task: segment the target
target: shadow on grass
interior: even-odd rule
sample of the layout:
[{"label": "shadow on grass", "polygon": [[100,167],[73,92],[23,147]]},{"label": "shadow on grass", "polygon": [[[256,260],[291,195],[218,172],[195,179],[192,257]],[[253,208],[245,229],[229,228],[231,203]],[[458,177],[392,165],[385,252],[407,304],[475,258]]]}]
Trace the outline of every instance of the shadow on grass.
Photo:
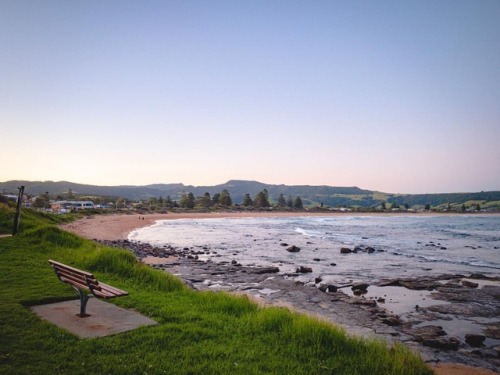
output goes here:
[{"label": "shadow on grass", "polygon": [[76,300],[80,299],[78,297],[68,296],[59,296],[55,297],[48,297],[40,299],[21,300],[20,303],[23,306],[28,308],[33,306],[50,304],[55,303],[64,302],[72,300]]}]

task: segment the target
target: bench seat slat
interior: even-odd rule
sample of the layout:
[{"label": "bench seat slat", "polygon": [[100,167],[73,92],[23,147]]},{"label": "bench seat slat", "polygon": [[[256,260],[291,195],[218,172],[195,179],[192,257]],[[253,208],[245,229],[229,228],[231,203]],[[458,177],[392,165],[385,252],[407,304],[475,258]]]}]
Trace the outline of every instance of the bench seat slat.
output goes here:
[{"label": "bench seat slat", "polygon": [[109,285],[101,282],[99,284],[100,290],[101,292],[114,296],[123,296],[128,295],[128,292],[122,290]]},{"label": "bench seat slat", "polygon": [[105,290],[92,290],[93,294],[98,297],[107,299],[117,297],[124,295],[128,295],[126,294],[119,294],[111,293]]}]

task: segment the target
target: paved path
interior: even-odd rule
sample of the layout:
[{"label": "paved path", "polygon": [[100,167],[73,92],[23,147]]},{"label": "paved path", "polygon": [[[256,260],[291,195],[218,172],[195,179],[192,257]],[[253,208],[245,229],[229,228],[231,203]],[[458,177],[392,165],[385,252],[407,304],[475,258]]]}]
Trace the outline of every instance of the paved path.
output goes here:
[{"label": "paved path", "polygon": [[33,306],[32,309],[39,317],[67,330],[81,338],[86,338],[101,337],[132,330],[142,326],[156,325],[156,322],[134,311],[127,310],[107,302],[93,298],[88,302],[87,312],[91,315],[82,319],[76,315],[80,310],[80,300],[72,300],[63,302]]}]

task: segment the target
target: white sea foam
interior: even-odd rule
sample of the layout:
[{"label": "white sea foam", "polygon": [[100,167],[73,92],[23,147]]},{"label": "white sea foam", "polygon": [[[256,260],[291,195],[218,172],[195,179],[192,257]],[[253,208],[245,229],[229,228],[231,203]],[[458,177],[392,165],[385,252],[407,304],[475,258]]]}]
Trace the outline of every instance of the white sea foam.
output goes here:
[{"label": "white sea foam", "polygon": [[321,237],[325,235],[325,233],[320,231],[314,230],[308,230],[301,228],[296,228],[295,231],[305,236],[310,237]]}]

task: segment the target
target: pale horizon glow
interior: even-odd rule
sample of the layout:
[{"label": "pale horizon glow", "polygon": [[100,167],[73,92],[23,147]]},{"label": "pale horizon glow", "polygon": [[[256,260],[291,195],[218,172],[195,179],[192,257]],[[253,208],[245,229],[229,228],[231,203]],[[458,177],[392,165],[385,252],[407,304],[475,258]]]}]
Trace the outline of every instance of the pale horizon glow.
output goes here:
[{"label": "pale horizon glow", "polygon": [[0,182],[11,180],[67,181],[98,185],[146,185],[156,183],[180,183],[197,186],[219,185],[233,179],[252,180],[271,184],[352,186],[391,193],[444,193],[500,190],[500,2],[495,0],[463,1],[291,1],[172,1],[150,2],[126,1],[20,1],[0,1]]}]

